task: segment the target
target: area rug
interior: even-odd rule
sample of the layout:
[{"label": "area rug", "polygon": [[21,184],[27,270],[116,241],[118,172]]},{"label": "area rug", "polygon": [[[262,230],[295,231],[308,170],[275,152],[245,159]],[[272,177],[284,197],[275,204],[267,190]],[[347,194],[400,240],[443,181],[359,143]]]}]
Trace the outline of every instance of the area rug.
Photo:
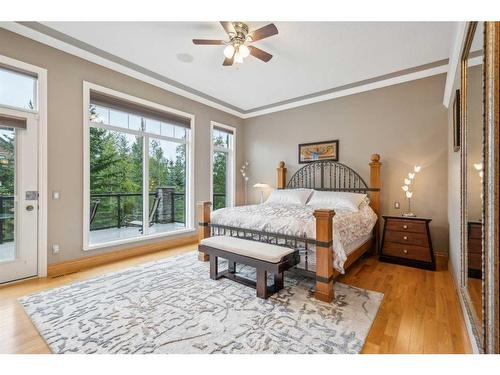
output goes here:
[{"label": "area rug", "polygon": [[[285,273],[285,288],[267,300],[257,298],[253,289],[226,279],[210,280],[208,263],[198,262],[195,252],[136,266],[125,270],[23,297],[19,300],[53,353],[359,353],[382,301],[383,294],[353,287],[340,283],[335,284],[335,301],[330,304],[315,300],[312,293],[314,285],[312,279],[292,273]],[[251,267],[240,267],[238,271],[248,277],[255,276]]]}]

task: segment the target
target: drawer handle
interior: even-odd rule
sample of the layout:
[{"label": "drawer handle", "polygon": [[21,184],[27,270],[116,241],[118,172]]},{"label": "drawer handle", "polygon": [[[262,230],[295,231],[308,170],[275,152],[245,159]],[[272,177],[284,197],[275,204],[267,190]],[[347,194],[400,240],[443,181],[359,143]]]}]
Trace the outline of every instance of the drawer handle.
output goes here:
[{"label": "drawer handle", "polygon": [[405,225],[403,225],[403,229],[408,229],[408,227],[405,223]]},{"label": "drawer handle", "polygon": [[404,249],[403,252],[405,254],[409,253],[408,252],[408,250]]},{"label": "drawer handle", "polygon": [[408,240],[408,237],[407,236],[403,236],[404,241],[405,240]]}]

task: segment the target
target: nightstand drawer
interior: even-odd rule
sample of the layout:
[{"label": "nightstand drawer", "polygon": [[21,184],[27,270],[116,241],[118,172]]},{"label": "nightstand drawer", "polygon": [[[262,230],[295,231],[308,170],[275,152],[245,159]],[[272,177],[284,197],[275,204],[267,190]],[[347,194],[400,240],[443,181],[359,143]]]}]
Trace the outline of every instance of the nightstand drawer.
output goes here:
[{"label": "nightstand drawer", "polygon": [[470,239],[482,239],[482,226],[480,225],[469,225],[469,229],[468,236]]},{"label": "nightstand drawer", "polygon": [[416,246],[429,247],[428,240],[427,235],[428,234],[424,233],[404,232],[391,230],[387,230],[385,234],[385,240],[389,242],[394,242],[403,244],[418,245]]},{"label": "nightstand drawer", "polygon": [[426,262],[430,262],[432,261],[429,248],[420,246],[410,245],[406,245],[398,243],[389,242],[385,242],[383,246],[382,253],[384,255],[391,256],[408,259],[416,260]]},{"label": "nightstand drawer", "polygon": [[468,268],[470,269],[477,270],[481,270],[482,268],[482,256],[479,254],[468,254],[467,260],[468,262]]},{"label": "nightstand drawer", "polygon": [[386,230],[406,232],[421,233],[426,233],[426,223],[424,222],[405,220],[401,220],[387,219],[386,226]]},{"label": "nightstand drawer", "polygon": [[482,253],[482,240],[480,239],[469,239],[467,245],[467,249],[469,253],[473,253],[480,254]]}]

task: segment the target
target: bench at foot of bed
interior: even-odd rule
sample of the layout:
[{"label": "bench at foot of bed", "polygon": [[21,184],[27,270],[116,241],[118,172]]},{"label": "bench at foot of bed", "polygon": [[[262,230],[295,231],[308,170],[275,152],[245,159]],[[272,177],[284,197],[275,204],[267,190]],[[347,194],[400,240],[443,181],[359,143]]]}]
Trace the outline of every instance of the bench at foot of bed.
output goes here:
[{"label": "bench at foot of bed", "polygon": [[[291,248],[233,237],[227,236],[217,236],[205,238],[201,241],[198,249],[205,254],[209,255],[210,263],[210,277],[215,280],[224,277],[251,287],[256,289],[257,297],[267,299],[269,296],[283,288],[284,280],[284,272],[296,265],[300,262],[299,252]],[[251,280],[238,275],[236,272],[236,264],[251,266],[256,269],[256,281]],[[228,260],[228,269],[222,272],[218,272],[218,257]],[[267,286],[267,276],[268,272],[274,274],[274,284],[271,286]]]}]

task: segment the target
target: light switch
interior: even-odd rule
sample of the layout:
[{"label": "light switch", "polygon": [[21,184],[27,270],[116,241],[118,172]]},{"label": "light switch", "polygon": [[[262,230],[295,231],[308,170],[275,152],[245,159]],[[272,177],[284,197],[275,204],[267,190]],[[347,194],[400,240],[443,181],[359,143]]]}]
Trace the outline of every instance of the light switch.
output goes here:
[{"label": "light switch", "polygon": [[60,194],[59,191],[53,191],[52,193],[52,197],[54,200],[58,200],[60,198]]},{"label": "light switch", "polygon": [[52,250],[53,254],[58,254],[60,250],[60,248],[58,244],[53,244],[52,246]]},{"label": "light switch", "polygon": [[394,203],[394,208],[396,209],[400,209],[400,202],[396,201]]}]

